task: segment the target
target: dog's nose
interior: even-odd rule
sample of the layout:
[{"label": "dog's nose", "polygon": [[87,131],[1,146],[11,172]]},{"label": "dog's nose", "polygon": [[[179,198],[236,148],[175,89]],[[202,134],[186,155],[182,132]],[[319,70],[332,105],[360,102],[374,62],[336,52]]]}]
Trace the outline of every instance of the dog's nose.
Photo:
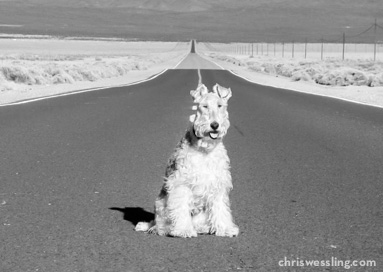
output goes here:
[{"label": "dog's nose", "polygon": [[219,126],[219,124],[215,121],[210,124],[210,125],[212,129],[216,130]]}]

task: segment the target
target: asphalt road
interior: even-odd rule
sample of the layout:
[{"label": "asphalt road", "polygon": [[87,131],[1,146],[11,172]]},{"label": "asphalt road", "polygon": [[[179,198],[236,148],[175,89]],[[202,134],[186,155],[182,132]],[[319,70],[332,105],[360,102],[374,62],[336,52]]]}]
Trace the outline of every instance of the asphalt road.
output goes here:
[{"label": "asphalt road", "polygon": [[[189,91],[196,87],[199,77],[197,69],[178,69],[168,71],[151,81],[128,87],[107,89],[0,108],[0,272],[45,271],[49,272],[76,271],[122,272],[133,271],[383,271],[383,265],[383,140],[383,109],[252,84],[223,70],[201,70],[202,81],[209,89],[216,83],[232,89],[233,95],[229,102],[231,127],[224,141],[231,159],[234,189],[231,194],[233,213],[240,230],[239,238],[223,238],[207,235],[191,239],[170,238],[134,232],[133,228],[138,221],[151,219],[154,200],[160,189],[167,159],[186,128],[192,105]],[[378,267],[345,269],[341,267],[280,267],[278,263],[285,258],[292,260],[376,260]]]}]

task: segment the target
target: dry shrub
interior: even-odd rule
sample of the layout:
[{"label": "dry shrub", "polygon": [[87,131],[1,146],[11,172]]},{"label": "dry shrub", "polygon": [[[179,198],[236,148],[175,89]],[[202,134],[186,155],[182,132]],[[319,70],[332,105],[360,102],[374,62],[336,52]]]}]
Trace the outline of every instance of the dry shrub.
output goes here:
[{"label": "dry shrub", "polygon": [[340,68],[334,70],[328,71],[323,74],[319,75],[316,79],[316,83],[323,85],[350,86],[348,85],[361,86],[369,86],[370,84],[369,76],[362,72],[354,69]]},{"label": "dry shrub", "polygon": [[273,64],[269,63],[263,63],[265,64],[261,64],[263,65],[261,66],[264,72],[268,74],[277,75],[277,73],[276,69]]},{"label": "dry shrub", "polygon": [[3,74],[4,73],[0,73],[0,92],[8,91],[16,89],[15,83],[13,82],[8,81]]},{"label": "dry shrub", "polygon": [[211,53],[210,57],[235,64],[239,66],[247,66],[249,70],[280,76],[288,77],[295,81],[313,81],[321,85],[338,86],[368,86],[372,87],[383,86],[383,62],[347,60],[343,61],[338,59],[327,59],[323,61],[317,60],[303,60],[301,61],[289,59],[277,59],[261,56],[256,56],[256,60],[253,58],[239,59],[235,57],[216,53]]},{"label": "dry shrub", "polygon": [[26,68],[19,66],[3,66],[2,68],[1,66],[1,71],[4,76],[8,81],[12,81],[18,83],[22,83],[30,85],[35,84],[36,84],[36,79],[35,81],[33,77],[31,77],[30,72]]},{"label": "dry shrub", "polygon": [[[127,75],[131,70],[145,70],[154,64],[169,58],[169,53],[160,56],[156,55],[134,56],[136,55],[127,56],[123,58],[119,58],[95,56],[91,58],[79,55],[74,56],[70,55],[44,55],[22,54],[9,55],[5,56],[0,56],[0,59],[5,60],[8,64],[0,66],[0,83],[2,86],[6,83],[13,83],[33,85],[40,84],[52,84],[73,83],[77,81],[95,81],[100,79],[109,78]],[[179,56],[179,52],[172,55]]]},{"label": "dry shrub", "polygon": [[370,77],[370,85],[368,86],[374,87],[378,87],[383,86],[383,73],[378,73],[380,74],[372,75]]},{"label": "dry shrub", "polygon": [[307,82],[313,81],[311,76],[305,71],[297,71],[292,73],[292,77],[291,77],[293,81],[309,81]]},{"label": "dry shrub", "polygon": [[248,69],[256,72],[262,72],[263,70],[261,66],[262,65],[257,64],[259,63],[254,63],[254,64],[248,67]]},{"label": "dry shrub", "polygon": [[57,73],[52,77],[52,83],[55,84],[70,83],[74,83],[75,81],[73,77],[65,71],[61,69],[59,69]]}]

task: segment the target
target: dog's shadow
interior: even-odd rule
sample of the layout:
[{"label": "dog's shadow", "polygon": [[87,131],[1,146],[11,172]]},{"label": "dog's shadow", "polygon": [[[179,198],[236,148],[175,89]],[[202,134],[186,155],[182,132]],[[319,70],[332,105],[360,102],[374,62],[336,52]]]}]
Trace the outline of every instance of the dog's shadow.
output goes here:
[{"label": "dog's shadow", "polygon": [[111,207],[110,210],[118,211],[122,213],[123,213],[123,219],[130,222],[135,226],[137,223],[142,221],[147,222],[154,220],[154,214],[150,212],[145,211],[143,208],[137,207],[124,207],[126,208]]}]

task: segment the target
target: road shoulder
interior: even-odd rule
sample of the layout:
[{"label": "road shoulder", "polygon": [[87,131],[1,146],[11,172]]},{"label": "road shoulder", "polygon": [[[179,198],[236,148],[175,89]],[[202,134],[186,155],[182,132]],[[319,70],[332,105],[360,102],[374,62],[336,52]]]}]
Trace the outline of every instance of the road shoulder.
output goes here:
[{"label": "road shoulder", "polygon": [[249,81],[257,84],[279,88],[311,94],[339,99],[355,103],[383,108],[383,87],[352,86],[339,87],[319,85],[313,82],[293,81],[289,78],[277,76],[268,75],[249,70],[247,67],[239,66],[234,64],[204,56],[211,61],[225,69],[230,71],[236,75],[241,77]]},{"label": "road shoulder", "polygon": [[125,76],[103,79],[92,82],[76,82],[72,84],[66,83],[67,84],[47,85],[43,86],[39,85],[23,85],[19,88],[15,90],[5,91],[0,92],[0,106],[8,105],[14,103],[29,101],[68,94],[73,94],[78,92],[95,90],[107,88],[124,86],[133,84],[148,80],[168,69],[171,69],[179,64],[186,56],[182,54],[175,57],[154,65],[146,70],[141,70],[131,71]]}]

